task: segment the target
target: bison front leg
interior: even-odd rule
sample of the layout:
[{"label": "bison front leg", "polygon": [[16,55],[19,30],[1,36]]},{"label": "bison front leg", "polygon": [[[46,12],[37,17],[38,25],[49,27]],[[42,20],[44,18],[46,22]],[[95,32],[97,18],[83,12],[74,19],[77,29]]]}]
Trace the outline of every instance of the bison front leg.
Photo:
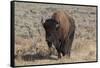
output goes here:
[{"label": "bison front leg", "polygon": [[48,46],[49,48],[49,52],[50,50],[49,55],[53,54],[52,53],[52,42],[47,41]]},{"label": "bison front leg", "polygon": [[58,59],[61,58],[61,50],[59,44],[57,45],[59,46],[55,46],[58,54]]}]

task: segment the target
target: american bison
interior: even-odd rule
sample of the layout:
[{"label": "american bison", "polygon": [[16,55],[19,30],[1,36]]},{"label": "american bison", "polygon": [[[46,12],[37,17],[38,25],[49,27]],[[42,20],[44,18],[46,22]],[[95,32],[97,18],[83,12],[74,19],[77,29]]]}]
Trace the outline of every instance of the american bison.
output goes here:
[{"label": "american bison", "polygon": [[61,53],[63,56],[68,55],[70,58],[70,54],[73,40],[75,31],[75,24],[74,19],[70,16],[69,16],[67,12],[63,11],[57,11],[50,17],[52,18],[47,19],[44,21],[43,22],[43,17],[41,21],[44,28],[46,32],[46,40],[49,48],[51,49],[52,45],[52,43],[55,47],[58,53],[58,58],[61,58]]}]

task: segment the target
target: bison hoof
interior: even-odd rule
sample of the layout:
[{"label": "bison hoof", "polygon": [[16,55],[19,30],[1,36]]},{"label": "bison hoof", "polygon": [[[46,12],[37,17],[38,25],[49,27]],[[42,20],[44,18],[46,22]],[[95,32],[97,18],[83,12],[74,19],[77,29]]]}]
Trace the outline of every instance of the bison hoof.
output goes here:
[{"label": "bison hoof", "polygon": [[58,59],[62,58],[61,57],[61,55],[58,55]]}]

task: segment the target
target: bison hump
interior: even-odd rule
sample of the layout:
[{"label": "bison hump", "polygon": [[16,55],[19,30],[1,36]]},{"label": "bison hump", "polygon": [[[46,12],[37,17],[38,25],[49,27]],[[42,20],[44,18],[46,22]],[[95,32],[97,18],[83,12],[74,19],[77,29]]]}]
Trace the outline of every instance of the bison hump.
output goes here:
[{"label": "bison hump", "polygon": [[59,11],[55,12],[52,16],[52,18],[56,20],[60,25],[59,33],[61,38],[66,38],[64,37],[68,36],[69,29],[70,27],[70,23],[68,14],[63,11]]}]

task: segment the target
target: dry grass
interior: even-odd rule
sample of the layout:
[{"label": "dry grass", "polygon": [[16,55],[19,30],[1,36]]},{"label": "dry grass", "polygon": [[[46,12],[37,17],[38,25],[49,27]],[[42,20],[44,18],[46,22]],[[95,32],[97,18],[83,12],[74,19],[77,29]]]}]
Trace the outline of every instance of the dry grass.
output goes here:
[{"label": "dry grass", "polygon": [[[56,6],[52,5],[46,5],[46,6],[42,4],[39,5],[30,3],[16,3],[16,6],[15,11],[16,9],[15,16],[15,58],[15,64],[16,66],[23,65],[34,65],[47,64],[64,63],[81,62],[92,61],[96,61],[96,8],[94,7],[75,6],[68,6],[64,5],[60,6],[61,5]],[[57,59],[57,54],[55,48],[53,48],[52,54],[51,56],[47,55],[49,54],[49,50],[47,44],[45,40],[45,32],[40,22],[41,20],[41,16],[44,16],[44,18],[48,17],[50,15],[54,12],[57,10],[63,10],[68,11],[75,20],[76,29],[75,34],[74,40],[72,45],[71,56],[69,59],[67,56],[60,58],[62,59]]]}]

